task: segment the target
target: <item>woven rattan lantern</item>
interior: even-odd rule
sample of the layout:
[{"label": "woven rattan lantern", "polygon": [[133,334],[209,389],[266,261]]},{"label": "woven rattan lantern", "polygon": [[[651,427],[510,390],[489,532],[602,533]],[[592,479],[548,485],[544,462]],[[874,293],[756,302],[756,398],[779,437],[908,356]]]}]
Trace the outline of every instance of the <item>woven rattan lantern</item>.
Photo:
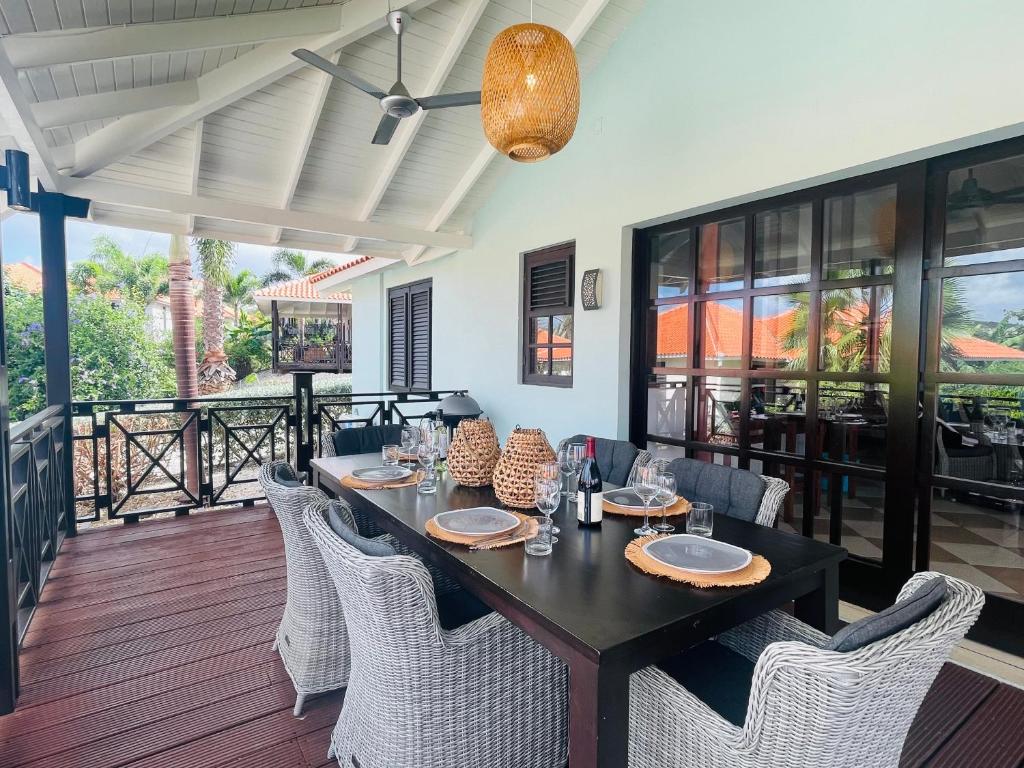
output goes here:
[{"label": "woven rattan lantern", "polygon": [[518,162],[534,162],[542,160],[562,149],[573,136],[579,110],[579,73],[572,45],[566,37],[551,27],[534,23],[525,23],[512,26],[499,33],[492,42],[485,61],[481,94],[481,112],[484,131],[490,143],[501,153]]}]

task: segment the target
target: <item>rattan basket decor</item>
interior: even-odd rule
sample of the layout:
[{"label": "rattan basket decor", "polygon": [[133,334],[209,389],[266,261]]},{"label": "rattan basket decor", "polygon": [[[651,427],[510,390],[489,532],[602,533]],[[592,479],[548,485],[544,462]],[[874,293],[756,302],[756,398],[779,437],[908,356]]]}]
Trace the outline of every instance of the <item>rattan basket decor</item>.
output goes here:
[{"label": "rattan basket decor", "polygon": [[510,507],[522,509],[532,508],[535,502],[534,493],[534,478],[537,467],[542,463],[555,460],[555,453],[542,430],[516,427],[510,436],[494,470],[493,483],[495,494],[502,503]]},{"label": "rattan basket decor", "polygon": [[492,424],[488,420],[464,419],[459,423],[447,455],[447,464],[450,475],[461,486],[480,487],[491,485],[494,470],[501,453],[498,440]]}]

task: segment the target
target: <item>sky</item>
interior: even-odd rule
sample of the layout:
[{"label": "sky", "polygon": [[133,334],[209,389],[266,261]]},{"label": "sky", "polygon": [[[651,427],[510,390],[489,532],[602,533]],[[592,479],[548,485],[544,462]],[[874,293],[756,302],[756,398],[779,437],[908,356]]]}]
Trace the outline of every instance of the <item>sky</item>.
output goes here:
[{"label": "sky", "polygon": [[[66,226],[68,254],[69,263],[85,259],[90,255],[92,239],[100,235],[106,235],[114,239],[127,254],[138,256],[153,253],[168,254],[171,236],[167,234],[146,232],[97,224],[86,221],[68,220]],[[8,264],[23,261],[39,266],[39,240],[38,217],[32,214],[18,214],[10,216],[0,224],[3,252],[3,263]],[[245,244],[236,244],[235,272],[247,269],[260,276],[271,270],[274,247]],[[307,255],[314,259],[323,257],[340,264],[345,258],[335,254],[307,251]]]}]

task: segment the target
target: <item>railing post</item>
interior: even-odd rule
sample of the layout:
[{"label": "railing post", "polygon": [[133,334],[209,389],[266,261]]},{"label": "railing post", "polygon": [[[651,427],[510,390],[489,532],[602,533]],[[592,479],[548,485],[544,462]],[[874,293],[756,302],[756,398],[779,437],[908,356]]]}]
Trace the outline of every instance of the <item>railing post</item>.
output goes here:
[{"label": "railing post", "polygon": [[71,412],[72,400],[70,366],[69,311],[65,222],[66,217],[86,217],[89,206],[89,201],[60,194],[40,191],[33,196],[33,207],[39,215],[43,302],[47,400],[49,405],[60,405],[67,428],[64,434],[63,460],[66,508],[66,534],[73,537],[77,531],[73,469],[73,428]]},{"label": "railing post", "polygon": [[2,255],[0,255],[0,716],[14,710],[18,691],[18,643],[16,599],[17,579],[14,567],[13,530],[10,464],[9,400],[7,383],[6,350],[3,304],[3,282]]},{"label": "railing post", "polygon": [[293,372],[293,389],[295,401],[295,410],[296,460],[297,470],[301,472],[309,472],[311,467],[311,461],[314,455],[313,379],[313,373],[308,371]]}]

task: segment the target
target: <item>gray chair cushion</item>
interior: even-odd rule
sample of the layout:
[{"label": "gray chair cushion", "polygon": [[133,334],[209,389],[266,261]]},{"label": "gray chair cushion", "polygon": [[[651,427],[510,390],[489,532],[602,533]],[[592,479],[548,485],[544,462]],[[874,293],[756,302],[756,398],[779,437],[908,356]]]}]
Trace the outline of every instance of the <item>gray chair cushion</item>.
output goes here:
[{"label": "gray chair cushion", "polygon": [[[613,484],[621,486],[625,484],[639,451],[633,444],[627,441],[607,439],[597,437],[595,441],[595,451],[597,464],[603,480]],[[578,434],[567,439],[568,443],[585,443],[586,435]]]},{"label": "gray chair cushion", "polygon": [[947,585],[945,579],[938,577],[928,581],[920,586],[908,597],[895,603],[888,608],[874,615],[849,624],[834,635],[829,646],[830,650],[842,652],[854,651],[872,643],[886,638],[907,628],[931,614],[944,600],[947,590]]},{"label": "gray chair cushion", "polygon": [[383,446],[389,444],[400,444],[402,425],[384,425],[376,426],[341,429],[332,434],[336,456],[342,456],[353,455],[365,453],[380,452]]},{"label": "gray chair cushion", "polygon": [[373,557],[389,557],[397,554],[394,548],[386,542],[362,536],[346,523],[332,503],[328,510],[328,523],[336,535],[347,543],[366,555]]},{"label": "gray chair cushion", "polygon": [[300,487],[302,484],[297,475],[291,466],[286,464],[279,464],[274,469],[274,480],[280,485],[284,487]]},{"label": "gray chair cushion", "polygon": [[708,463],[693,459],[680,458],[672,461],[667,468],[675,474],[679,494],[690,501],[698,501],[713,504],[716,513],[749,521],[755,521],[765,490],[765,481],[758,475],[749,471]]},{"label": "gray chair cushion", "polygon": [[335,500],[331,500],[328,504],[328,511],[327,520],[329,525],[336,535],[343,537],[343,531],[352,531],[353,527],[348,520],[349,516],[347,509],[340,507],[339,503]]}]

